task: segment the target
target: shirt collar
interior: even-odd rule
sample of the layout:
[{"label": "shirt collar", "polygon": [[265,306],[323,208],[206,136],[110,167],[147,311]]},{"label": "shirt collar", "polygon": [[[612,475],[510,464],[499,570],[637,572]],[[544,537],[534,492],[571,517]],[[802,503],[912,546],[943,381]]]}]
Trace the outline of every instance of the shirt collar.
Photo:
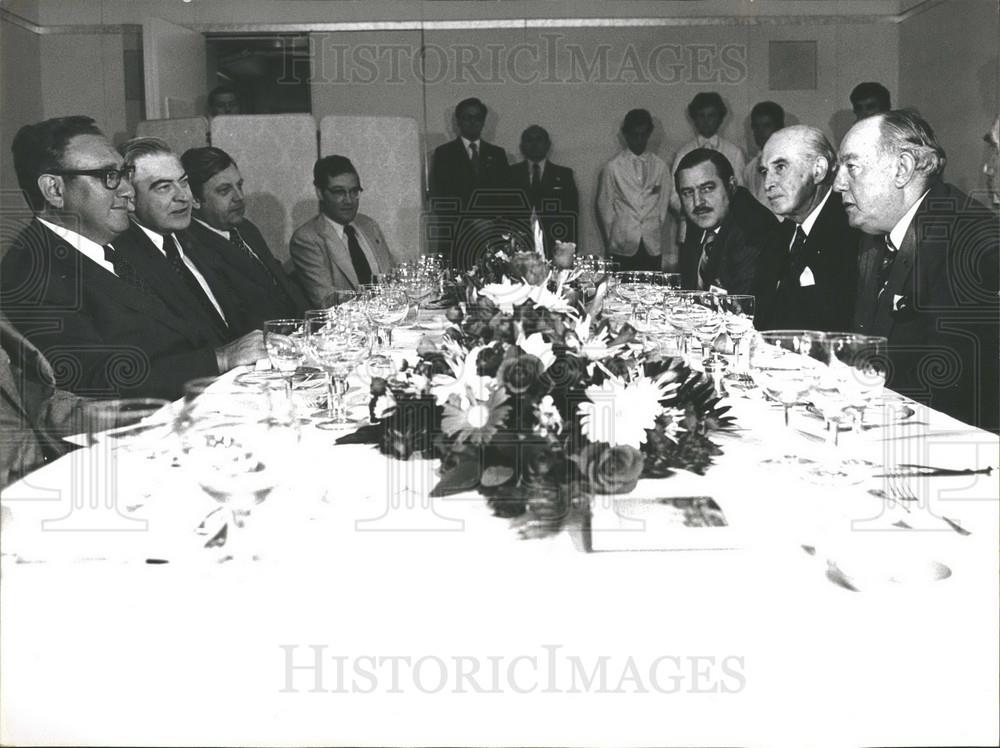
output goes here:
[{"label": "shirt collar", "polygon": [[321,214],[326,221],[333,227],[341,241],[346,243],[346,240],[344,230],[344,225],[338,223],[325,214]]},{"label": "shirt collar", "polygon": [[547,164],[547,160],[548,159],[544,158],[536,162],[527,159],[529,166],[529,172],[531,171],[534,164],[537,163],[541,172],[543,175]]},{"label": "shirt collar", "polygon": [[231,234],[227,231],[219,230],[198,218],[194,216],[194,220],[200,224],[207,229],[213,232],[223,238],[227,240],[231,240]]},{"label": "shirt collar", "polygon": [[718,150],[719,147],[720,137],[718,133],[709,138],[705,138],[698,134],[695,138],[699,148],[709,147]]},{"label": "shirt collar", "polygon": [[459,136],[462,141],[465,149],[468,154],[471,143],[476,143],[477,150],[481,151],[481,138],[474,141],[469,140],[463,136]]},{"label": "shirt collar", "polygon": [[103,246],[84,236],[72,230],[48,221],[37,216],[35,217],[39,222],[80,251],[86,254],[93,252],[99,254],[102,258],[104,253]]},{"label": "shirt collar", "polygon": [[897,250],[901,247],[906,234],[911,223],[916,213],[929,191],[929,189],[920,196],[908,210],[890,232],[889,237],[893,247]]},{"label": "shirt collar", "polygon": [[810,234],[811,230],[828,200],[832,191],[832,188],[827,190],[827,193],[817,206],[813,209],[800,226],[807,237]]}]

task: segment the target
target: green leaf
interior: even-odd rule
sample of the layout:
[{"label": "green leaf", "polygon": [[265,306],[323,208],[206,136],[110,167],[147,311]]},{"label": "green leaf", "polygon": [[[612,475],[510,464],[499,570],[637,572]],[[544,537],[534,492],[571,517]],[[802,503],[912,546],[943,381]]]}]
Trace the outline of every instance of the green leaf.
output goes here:
[{"label": "green leaf", "polygon": [[483,471],[480,482],[483,487],[492,487],[502,485],[512,478],[514,474],[513,468],[506,466],[490,466]]},{"label": "green leaf", "polygon": [[450,470],[443,474],[440,481],[431,492],[430,496],[444,496],[472,489],[479,485],[480,477],[478,460],[466,460],[460,462]]}]

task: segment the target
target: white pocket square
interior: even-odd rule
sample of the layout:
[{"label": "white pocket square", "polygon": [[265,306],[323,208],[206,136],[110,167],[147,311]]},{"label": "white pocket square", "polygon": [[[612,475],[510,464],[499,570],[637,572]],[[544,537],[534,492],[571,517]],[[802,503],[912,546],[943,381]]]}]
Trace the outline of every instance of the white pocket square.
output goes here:
[{"label": "white pocket square", "polygon": [[806,267],[799,277],[799,281],[800,287],[815,286],[815,279],[809,267]]},{"label": "white pocket square", "polygon": [[904,295],[893,294],[893,303],[892,307],[893,311],[898,311],[900,307],[900,302],[904,299]]}]

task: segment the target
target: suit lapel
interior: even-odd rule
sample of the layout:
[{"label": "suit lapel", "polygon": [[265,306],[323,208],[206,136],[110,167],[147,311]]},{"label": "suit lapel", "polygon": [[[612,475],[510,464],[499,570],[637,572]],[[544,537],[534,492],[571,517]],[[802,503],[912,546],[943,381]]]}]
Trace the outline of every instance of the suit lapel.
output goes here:
[{"label": "suit lapel", "polygon": [[345,242],[341,240],[335,229],[330,225],[328,220],[321,214],[317,219],[320,234],[323,238],[329,256],[332,262],[340,271],[354,290],[358,288],[359,283]]}]

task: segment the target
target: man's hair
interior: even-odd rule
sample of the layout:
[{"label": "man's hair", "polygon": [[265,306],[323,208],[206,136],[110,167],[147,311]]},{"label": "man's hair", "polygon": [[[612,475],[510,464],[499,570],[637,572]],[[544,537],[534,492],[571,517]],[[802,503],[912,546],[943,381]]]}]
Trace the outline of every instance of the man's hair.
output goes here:
[{"label": "man's hair", "polygon": [[136,161],[145,156],[161,154],[173,154],[174,152],[165,140],[155,137],[135,137],[121,144],[118,149],[124,160],[126,166],[134,168]]},{"label": "man's hair", "polygon": [[866,99],[873,98],[877,100],[880,110],[884,112],[891,110],[891,100],[890,93],[886,87],[880,83],[876,82],[862,82],[855,87],[850,94],[850,99],[852,106],[856,106],[859,101]]},{"label": "man's hair", "polygon": [[234,87],[228,84],[222,84],[217,86],[210,91],[207,97],[208,104],[211,105],[216,98],[223,95],[232,95],[238,98],[238,95]]},{"label": "man's hair", "polygon": [[751,122],[754,118],[766,116],[773,120],[779,129],[784,128],[784,119],[785,113],[782,107],[774,101],[764,101],[755,104],[751,111]]},{"label": "man's hair", "polygon": [[689,104],[687,109],[689,116],[693,119],[697,111],[705,108],[714,107],[719,111],[721,116],[725,117],[728,111],[720,95],[716,92],[698,92]]},{"label": "man's hair", "polygon": [[547,142],[551,143],[551,140],[548,131],[540,125],[534,124],[524,129],[521,135],[521,142],[523,142],[528,135],[534,132],[538,132],[544,137]]},{"label": "man's hair", "polygon": [[235,166],[235,162],[230,155],[221,149],[214,147],[198,147],[189,149],[181,156],[181,161],[188,178],[192,192],[199,200],[203,198],[205,183],[218,174],[231,166]]},{"label": "man's hair", "polygon": [[935,180],[943,174],[947,159],[944,149],[937,141],[934,132],[929,123],[912,109],[895,110],[877,115],[880,131],[880,147],[885,151],[897,154],[908,153],[912,156],[916,164],[916,171],[923,179],[925,184]]},{"label": "man's hair", "polygon": [[634,127],[643,126],[652,131],[654,126],[651,114],[647,109],[633,109],[627,112],[623,121],[622,128],[623,131]]},{"label": "man's hair", "polygon": [[679,178],[681,172],[707,162],[712,163],[724,185],[728,188],[735,175],[732,164],[721,152],[704,148],[698,148],[691,151],[681,158],[675,174],[675,186],[679,186]]},{"label": "man's hair", "polygon": [[42,174],[60,170],[63,166],[62,160],[69,141],[78,135],[104,135],[91,117],[75,115],[50,119],[21,127],[15,136],[11,147],[17,180],[27,203],[34,213],[45,209],[46,202],[37,184],[38,177]]},{"label": "man's hair", "polygon": [[454,111],[455,118],[458,119],[462,110],[469,106],[477,106],[481,111],[484,118],[488,113],[488,108],[481,100],[475,97],[473,97],[464,99],[457,104]]},{"label": "man's hair", "polygon": [[804,156],[810,160],[821,157],[827,161],[828,170],[822,183],[832,182],[836,174],[837,162],[837,152],[821,129],[813,126],[800,124],[784,128],[780,131],[786,133],[793,132],[801,136]]},{"label": "man's hair", "polygon": [[339,155],[331,155],[318,159],[314,166],[313,173],[313,182],[315,187],[323,190],[326,186],[327,180],[342,174],[349,173],[354,175],[360,178],[357,171],[352,163],[347,157]]}]

